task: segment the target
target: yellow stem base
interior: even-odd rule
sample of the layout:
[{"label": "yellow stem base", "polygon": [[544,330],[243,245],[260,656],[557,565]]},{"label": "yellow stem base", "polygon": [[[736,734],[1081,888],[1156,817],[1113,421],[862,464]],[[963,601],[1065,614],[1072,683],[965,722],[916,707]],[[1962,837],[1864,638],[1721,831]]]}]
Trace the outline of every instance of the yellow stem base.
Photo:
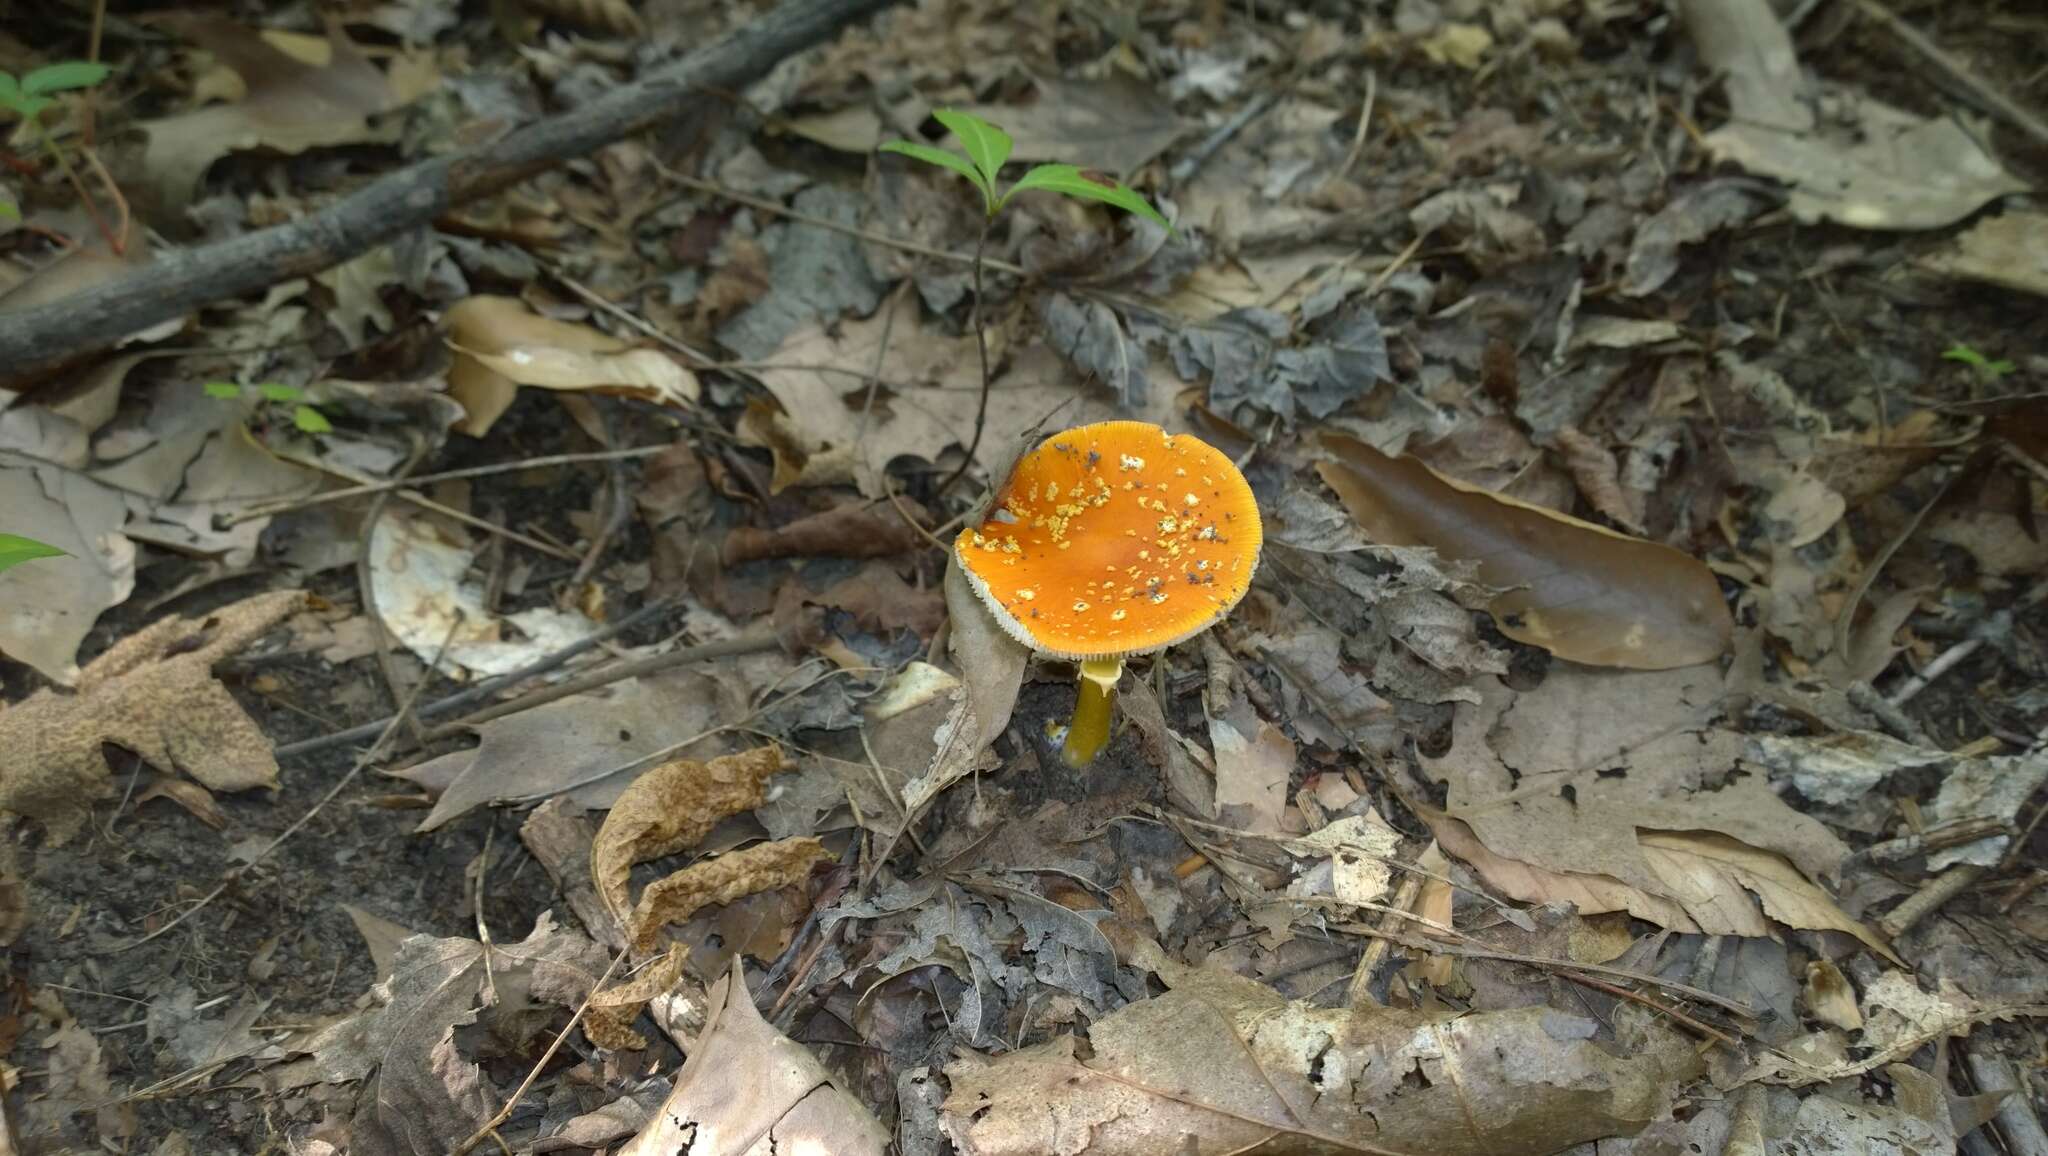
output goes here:
[{"label": "yellow stem base", "polygon": [[1089,765],[1107,744],[1113,712],[1116,688],[1124,666],[1122,658],[1085,660],[1080,667],[1079,692],[1074,715],[1068,730],[1063,750],[1063,757],[1068,766],[1077,769]]}]

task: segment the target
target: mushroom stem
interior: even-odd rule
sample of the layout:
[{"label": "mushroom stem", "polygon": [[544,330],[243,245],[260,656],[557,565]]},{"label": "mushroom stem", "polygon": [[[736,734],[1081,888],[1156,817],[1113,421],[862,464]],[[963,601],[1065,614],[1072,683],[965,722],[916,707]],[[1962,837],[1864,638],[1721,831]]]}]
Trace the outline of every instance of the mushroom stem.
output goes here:
[{"label": "mushroom stem", "polygon": [[1084,660],[1080,665],[1079,693],[1075,710],[1063,747],[1063,758],[1070,767],[1079,768],[1088,765],[1103,749],[1109,737],[1116,687],[1125,665],[1121,657]]}]

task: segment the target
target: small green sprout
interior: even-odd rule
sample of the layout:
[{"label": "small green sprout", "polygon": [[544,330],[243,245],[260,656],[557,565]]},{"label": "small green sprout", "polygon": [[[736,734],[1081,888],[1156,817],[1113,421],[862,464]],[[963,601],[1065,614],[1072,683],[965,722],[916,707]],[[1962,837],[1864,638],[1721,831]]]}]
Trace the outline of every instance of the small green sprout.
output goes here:
[{"label": "small green sprout", "polygon": [[1041,164],[1027,171],[1004,191],[999,185],[999,172],[1013,149],[1013,139],[998,127],[971,114],[955,109],[937,109],[932,115],[961,142],[965,155],[911,141],[890,141],[880,146],[883,151],[904,155],[951,170],[969,179],[983,195],[986,216],[994,218],[1018,192],[1039,188],[1079,199],[1098,201],[1144,217],[1171,231],[1172,225],[1144,197],[1105,174],[1068,164]]},{"label": "small green sprout", "polygon": [[[333,432],[331,422],[317,408],[304,402],[304,392],[297,387],[280,383],[260,383],[246,388],[255,392],[263,404],[290,405],[293,425],[300,431],[309,434],[324,434]],[[229,382],[207,382],[201,387],[207,396],[225,400],[237,400],[245,395],[245,387]]]},{"label": "small green sprout", "polygon": [[1959,362],[1970,366],[1983,381],[1992,382],[2016,370],[2015,363],[2008,359],[1993,360],[1965,343],[1959,342],[1941,354],[1944,359]]},{"label": "small green sprout", "polygon": [[44,558],[69,556],[66,551],[23,536],[0,532],[0,574],[24,562]]},{"label": "small green sprout", "polygon": [[105,64],[74,60],[61,62],[36,69],[17,79],[12,73],[0,69],[0,107],[14,111],[25,121],[33,122],[40,113],[52,103],[51,94],[92,87],[104,81],[112,70]]}]

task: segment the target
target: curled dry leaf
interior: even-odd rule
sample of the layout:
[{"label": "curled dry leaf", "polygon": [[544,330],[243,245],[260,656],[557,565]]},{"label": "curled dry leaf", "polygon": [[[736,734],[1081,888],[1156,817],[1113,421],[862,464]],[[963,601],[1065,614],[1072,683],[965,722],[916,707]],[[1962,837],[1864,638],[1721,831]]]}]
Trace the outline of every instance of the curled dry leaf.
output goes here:
[{"label": "curled dry leaf", "polygon": [[1708,661],[1725,652],[1733,624],[1713,573],[1697,560],[1670,547],[1627,536],[1558,513],[1454,482],[1408,457],[1392,458],[1366,443],[1343,435],[1323,434],[1320,442],[1337,459],[1319,464],[1319,471],[1374,542],[1390,546],[1431,546],[1448,559],[1476,562],[1480,581],[1507,590],[1488,605],[1503,634],[1575,662],[1640,669],[1669,669]]},{"label": "curled dry leaf", "polygon": [[620,1149],[620,1156],[663,1156],[686,1152],[693,1156],[737,1156],[754,1153],[832,1153],[841,1156],[882,1156],[890,1135],[859,1100],[843,1089],[810,1051],[770,1027],[757,1010],[737,967],[710,990],[710,1016],[676,1079],[673,1090],[644,1130]]},{"label": "curled dry leaf", "polygon": [[951,627],[950,652],[960,666],[964,685],[953,690],[953,709],[934,736],[934,750],[926,771],[903,787],[903,805],[914,816],[939,793],[974,769],[988,745],[1007,728],[1031,652],[1000,628],[957,567],[950,559],[943,584]]},{"label": "curled dry leaf", "polygon": [[780,748],[767,746],[702,762],[685,758],[662,764],[640,775],[614,803],[592,847],[592,875],[608,909],[624,923],[629,918],[628,883],[632,865],[676,852],[698,843],[722,818],[759,806],[765,799],[765,781],[785,767]]},{"label": "curled dry leaf", "polygon": [[639,974],[625,982],[591,994],[583,1025],[586,1036],[597,1046],[614,1050],[639,1050],[647,1047],[649,1042],[630,1026],[646,1002],[668,992],[680,980],[689,952],[687,947],[676,945]]},{"label": "curled dry leaf", "polygon": [[127,637],[82,670],[75,694],[44,690],[0,714],[0,747],[9,753],[0,767],[0,809],[40,820],[53,846],[73,836],[89,814],[92,801],[113,793],[102,744],[133,750],[155,768],[183,771],[214,791],[275,787],[278,768],[268,738],[210,673],[212,665],[304,607],[304,593],[295,590],[266,593],[235,603],[199,620],[167,618]]},{"label": "curled dry leaf", "polygon": [[509,406],[520,384],[557,390],[597,390],[628,395],[667,405],[683,405],[696,401],[702,391],[695,374],[660,351],[634,348],[631,343],[586,326],[543,317],[515,298],[485,295],[468,298],[448,310],[449,343],[457,355],[449,375],[449,392],[464,406],[468,416],[458,428],[473,436],[482,436]]},{"label": "curled dry leaf", "polygon": [[647,886],[626,923],[635,950],[651,950],[661,929],[669,923],[684,922],[703,907],[731,902],[756,893],[801,883],[814,865],[831,857],[818,840],[810,837],[797,837],[750,846],[691,866]]},{"label": "curled dry leaf", "polygon": [[1325,1009],[1286,1000],[1264,985],[1222,972],[1169,964],[1159,972],[1172,991],[1130,1004],[1090,1027],[1086,1059],[1072,1035],[990,1060],[969,1056],[947,1067],[952,1093],[942,1107],[942,1127],[964,1156],[1086,1151],[1091,1156],[1174,1152],[1411,1153],[1464,1156],[1558,1151],[1588,1141],[1637,1132],[1659,1114],[1659,1082],[1683,1077],[1682,1049],[1639,1047],[1633,1056],[1615,1055],[1593,1040],[1595,1022],[1541,1007],[1460,1015],[1377,1008]]}]

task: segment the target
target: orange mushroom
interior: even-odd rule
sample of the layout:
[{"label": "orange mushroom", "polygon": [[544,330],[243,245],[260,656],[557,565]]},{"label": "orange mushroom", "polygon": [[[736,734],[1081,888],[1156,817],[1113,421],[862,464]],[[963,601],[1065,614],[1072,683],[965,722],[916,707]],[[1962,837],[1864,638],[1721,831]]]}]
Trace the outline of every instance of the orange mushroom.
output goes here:
[{"label": "orange mushroom", "polygon": [[954,545],[956,561],[998,623],[1012,636],[1043,655],[1080,662],[1079,699],[1063,745],[1066,762],[1075,767],[1089,764],[1107,742],[1115,691],[1126,657],[1150,653],[1187,640],[1219,621],[1247,592],[1259,557],[1263,529],[1253,494],[1239,470],[1221,451],[1189,435],[1172,435],[1147,422],[1113,421],[1077,427],[1054,435],[1021,458],[980,525],[962,530]]}]

